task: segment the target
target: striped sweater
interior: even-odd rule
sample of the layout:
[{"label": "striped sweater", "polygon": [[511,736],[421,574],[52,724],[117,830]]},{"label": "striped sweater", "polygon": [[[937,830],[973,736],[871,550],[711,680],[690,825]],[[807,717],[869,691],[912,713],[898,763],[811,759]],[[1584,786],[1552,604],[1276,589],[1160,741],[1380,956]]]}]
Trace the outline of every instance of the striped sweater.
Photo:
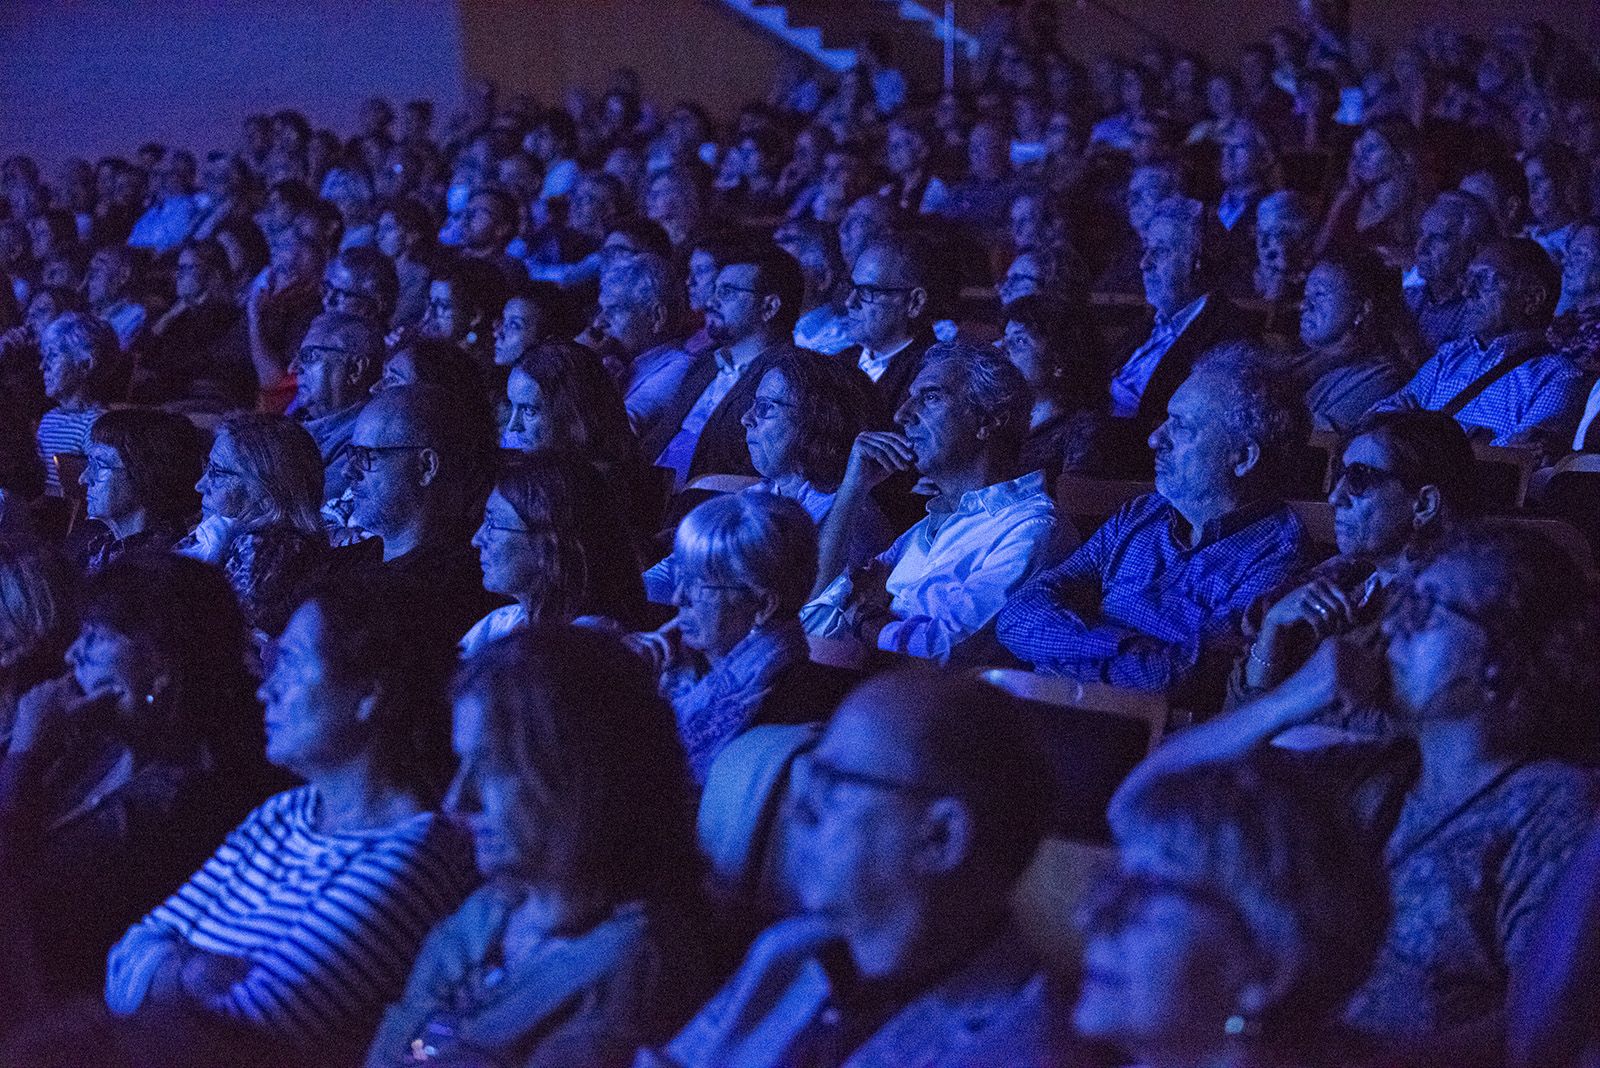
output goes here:
[{"label": "striped sweater", "polygon": [[309,785],[280,794],[258,807],[189,881],[143,922],[169,932],[201,950],[245,958],[254,965],[246,976],[208,1006],[214,1011],[297,1042],[321,1041],[359,1029],[368,1034],[384,1006],[398,997],[423,939],[437,922],[457,909],[475,882],[469,850],[445,820],[428,812],[385,830],[326,834],[315,829],[320,798]]}]

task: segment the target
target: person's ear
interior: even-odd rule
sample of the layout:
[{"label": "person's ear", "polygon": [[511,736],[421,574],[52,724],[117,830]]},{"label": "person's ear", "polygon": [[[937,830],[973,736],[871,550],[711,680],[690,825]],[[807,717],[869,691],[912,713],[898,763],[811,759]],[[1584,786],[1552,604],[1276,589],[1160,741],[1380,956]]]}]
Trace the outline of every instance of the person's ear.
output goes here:
[{"label": "person's ear", "polygon": [[440,458],[438,452],[431,448],[423,448],[417,452],[417,480],[419,485],[428,486],[434,483],[439,477],[440,465]]},{"label": "person's ear", "polygon": [[917,849],[916,864],[921,873],[928,875],[945,875],[957,869],[971,855],[975,836],[974,816],[966,803],[954,797],[941,797],[929,803],[924,810],[920,838]]},{"label": "person's ear", "polygon": [[756,614],[754,624],[757,627],[763,626],[776,617],[779,607],[778,599],[772,591],[761,591],[759,595],[759,604]]},{"label": "person's ear", "polygon": [[1443,509],[1443,500],[1439,488],[1433,485],[1426,485],[1416,492],[1413,507],[1413,528],[1421,529],[1437,519]]},{"label": "person's ear", "polygon": [[382,700],[382,685],[375,682],[372,687],[358,702],[355,715],[356,721],[364,725],[369,724],[375,719]]},{"label": "person's ear", "polygon": [[650,325],[653,336],[659,336],[665,333],[668,325],[668,310],[664,301],[656,301],[652,306],[649,318]]},{"label": "person's ear", "polygon": [[760,306],[760,316],[763,323],[771,322],[777,317],[782,308],[782,298],[775,294],[770,294],[762,298]]},{"label": "person's ear", "polygon": [[371,380],[372,375],[372,360],[367,354],[359,354],[351,357],[346,366],[346,375],[347,385],[356,386]]},{"label": "person's ear", "polygon": [[917,319],[928,304],[928,295],[925,288],[920,286],[912,289],[907,298],[907,319]]},{"label": "person's ear", "polygon": [[1260,446],[1255,441],[1246,441],[1235,453],[1234,472],[1237,478],[1241,479],[1259,468],[1261,457]]},{"label": "person's ear", "polygon": [[1362,300],[1359,310],[1353,320],[1353,326],[1359,326],[1371,316],[1374,310],[1373,300],[1369,297]]}]

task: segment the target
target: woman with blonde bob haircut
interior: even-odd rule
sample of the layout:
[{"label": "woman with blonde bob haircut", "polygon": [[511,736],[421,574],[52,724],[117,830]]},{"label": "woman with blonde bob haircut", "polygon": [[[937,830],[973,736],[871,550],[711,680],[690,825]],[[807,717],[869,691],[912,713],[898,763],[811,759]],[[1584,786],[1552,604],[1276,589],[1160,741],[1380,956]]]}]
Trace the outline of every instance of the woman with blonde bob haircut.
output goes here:
[{"label": "woman with blonde bob haircut", "polygon": [[635,643],[661,673],[661,694],[671,702],[696,780],[703,783],[714,758],[732,739],[753,725],[770,722],[805,722],[825,718],[848,688],[842,674],[813,664],[797,615],[807,599],[817,560],[817,530],[805,511],[794,501],[771,494],[745,493],[715,498],[696,507],[679,525],[674,549],[677,615],[657,632],[635,636]]},{"label": "woman with blonde bob haircut", "polygon": [[323,483],[323,460],[314,440],[302,426],[287,417],[248,412],[228,418],[219,429],[197,489],[201,495],[201,522],[174,551],[221,567],[227,575],[253,627],[270,635],[280,632],[301,595],[321,577],[329,545],[320,515]]}]

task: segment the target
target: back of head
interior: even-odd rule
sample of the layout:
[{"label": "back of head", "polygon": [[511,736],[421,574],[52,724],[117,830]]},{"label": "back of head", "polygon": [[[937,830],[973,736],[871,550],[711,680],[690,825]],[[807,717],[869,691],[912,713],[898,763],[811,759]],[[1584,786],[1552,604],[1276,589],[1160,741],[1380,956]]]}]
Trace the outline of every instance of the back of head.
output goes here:
[{"label": "back of head", "polygon": [[185,522],[199,510],[199,496],[195,487],[201,475],[208,446],[206,434],[182,415],[155,409],[132,408],[112,410],[98,417],[90,429],[89,442],[114,449],[126,470],[138,500],[153,519],[168,523]]},{"label": "back of head", "polygon": [[476,699],[482,709],[484,740],[491,759],[517,773],[528,799],[538,798],[538,829],[523,851],[549,885],[596,895],[608,903],[682,895],[698,886],[699,863],[694,842],[694,815],[687,764],[671,715],[643,664],[615,638],[588,628],[539,624],[492,642],[460,665],[451,691],[455,700]]},{"label": "back of head", "polygon": [[239,461],[242,473],[250,479],[269,511],[269,522],[286,524],[308,534],[319,534],[323,531],[320,516],[324,483],[323,459],[315,441],[304,427],[290,418],[264,413],[243,413],[227,418],[218,431],[218,438],[226,438]]},{"label": "back of head", "polygon": [[1046,830],[1052,792],[1050,774],[1039,743],[1011,696],[976,679],[917,667],[880,674],[859,685],[846,699],[839,714],[867,715],[912,756],[919,768],[919,783],[932,792],[960,798],[968,807],[975,826],[974,841],[964,867],[979,889],[1003,897],[1028,866]]},{"label": "back of head", "polygon": [[1174,881],[1225,903],[1242,921],[1249,939],[1271,967],[1265,983],[1267,1000],[1256,1020],[1263,1038],[1277,1049],[1316,1039],[1367,975],[1384,934],[1389,912],[1386,878],[1373,852],[1358,847],[1352,828],[1290,784],[1269,779],[1249,764],[1211,764],[1159,777],[1114,812],[1114,833],[1120,850],[1158,859],[1156,877]]},{"label": "back of head", "polygon": [[444,388],[465,397],[471,397],[476,404],[482,393],[482,371],[472,356],[454,342],[443,338],[416,336],[404,343],[394,354],[403,352],[409,355],[416,383]]},{"label": "back of head", "polygon": [[73,578],[63,558],[56,551],[25,536],[0,537],[0,670],[12,675],[20,691],[60,673],[63,655],[76,633]]},{"label": "back of head", "polygon": [[1208,350],[1197,363],[1191,379],[1203,378],[1216,391],[1213,400],[1229,429],[1241,439],[1256,444],[1260,454],[1256,469],[1263,484],[1276,488],[1297,448],[1306,442],[1312,424],[1306,402],[1293,382],[1275,368],[1270,349],[1252,342],[1228,342]]}]

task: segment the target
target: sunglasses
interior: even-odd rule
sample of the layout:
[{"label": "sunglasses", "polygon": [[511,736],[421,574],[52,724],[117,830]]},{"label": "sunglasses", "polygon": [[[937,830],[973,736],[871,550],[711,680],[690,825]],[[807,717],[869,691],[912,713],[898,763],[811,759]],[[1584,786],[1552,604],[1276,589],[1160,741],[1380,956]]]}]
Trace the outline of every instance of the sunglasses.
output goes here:
[{"label": "sunglasses", "polygon": [[1341,466],[1334,480],[1335,489],[1342,485],[1348,494],[1355,497],[1363,497],[1369,495],[1379,487],[1390,482],[1401,482],[1400,477],[1392,472],[1360,462]]}]

